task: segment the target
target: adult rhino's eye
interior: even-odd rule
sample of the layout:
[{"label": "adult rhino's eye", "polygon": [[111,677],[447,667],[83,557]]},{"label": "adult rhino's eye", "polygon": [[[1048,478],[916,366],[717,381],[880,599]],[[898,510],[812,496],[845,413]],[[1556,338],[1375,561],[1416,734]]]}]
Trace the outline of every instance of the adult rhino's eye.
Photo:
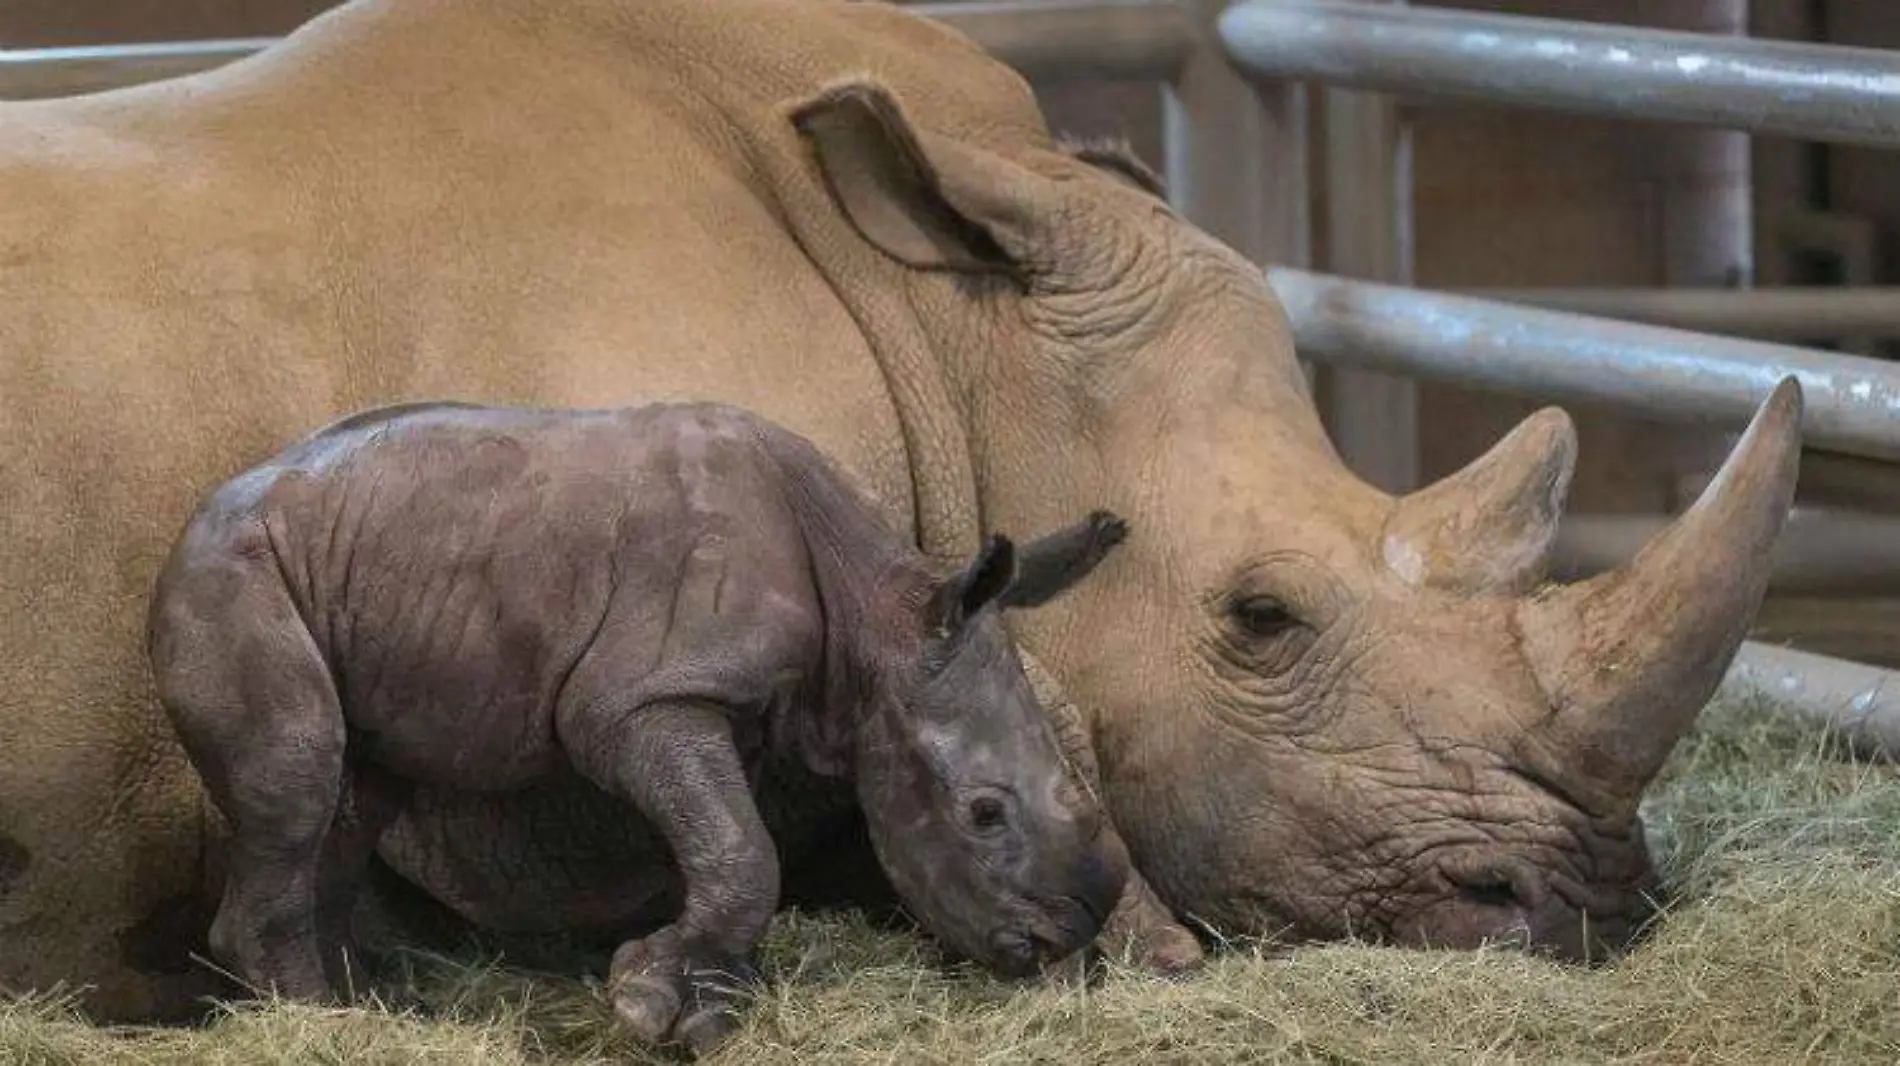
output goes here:
[{"label": "adult rhino's eye", "polygon": [[1298,622],[1281,602],[1271,597],[1263,596],[1251,596],[1230,601],[1229,612],[1236,626],[1244,633],[1251,637],[1264,638],[1276,636],[1295,626]]}]

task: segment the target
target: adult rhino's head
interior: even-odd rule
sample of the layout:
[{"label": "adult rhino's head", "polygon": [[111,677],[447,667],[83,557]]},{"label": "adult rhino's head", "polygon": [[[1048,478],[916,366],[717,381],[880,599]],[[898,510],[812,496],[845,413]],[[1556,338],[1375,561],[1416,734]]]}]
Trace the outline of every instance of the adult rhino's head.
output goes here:
[{"label": "adult rhino's head", "polygon": [[1329,937],[1357,933],[1449,947],[1512,939],[1573,957],[1628,940],[1655,880],[1637,812],[1644,789],[1718,683],[1764,593],[1770,548],[1788,509],[1797,466],[1801,395],[1792,380],[1777,387],[1702,500],[1624,568],[1573,586],[1549,587],[1543,575],[1574,464],[1576,437],[1567,415],[1539,412],[1463,472],[1397,499],[1352,476],[1326,439],[1295,359],[1285,318],[1259,270],[1170,211],[1150,173],[1120,152],[1072,148],[964,122],[952,136],[911,119],[888,92],[864,80],[832,89],[793,113],[812,162],[857,237],[881,252],[934,345],[958,410],[907,410],[913,449],[965,434],[940,465],[968,461],[970,493],[986,525],[1050,526],[1081,503],[1109,505],[1142,532],[1081,589],[1018,623],[1018,633],[1092,718],[1106,798],[1139,866],[1176,910],[1226,931]]},{"label": "adult rhino's head", "polygon": [[881,864],[907,907],[951,950],[1014,977],[1083,949],[1097,936],[1123,890],[1129,862],[1123,844],[1105,826],[1098,802],[1079,790],[1002,621],[1002,609],[1040,606],[1082,580],[1122,541],[1127,529],[1117,517],[1101,513],[1017,549],[1007,537],[993,535],[966,566],[942,578],[902,568],[884,583],[876,626],[872,701],[856,732],[856,781],[867,829]]}]

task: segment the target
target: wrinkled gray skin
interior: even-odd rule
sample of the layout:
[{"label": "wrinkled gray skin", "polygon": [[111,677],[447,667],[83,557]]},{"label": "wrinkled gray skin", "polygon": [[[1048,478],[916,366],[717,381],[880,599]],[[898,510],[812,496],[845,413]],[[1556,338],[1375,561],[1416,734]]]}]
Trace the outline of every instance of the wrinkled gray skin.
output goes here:
[{"label": "wrinkled gray skin", "polygon": [[[614,1005],[642,1037],[710,1050],[735,1026],[734,998],[757,977],[756,946],[780,899],[780,852],[797,852],[821,819],[860,805],[883,871],[921,922],[954,949],[1008,975],[1025,975],[1084,946],[1099,932],[1127,877],[1126,852],[1074,786],[1001,621],[1000,608],[1040,604],[1081,579],[1126,535],[1120,520],[1103,512],[1022,550],[995,536],[967,567],[945,579],[805,440],[739,409],[709,404],[566,412],[429,403],[367,412],[321,430],[215,491],[182,534],[159,579],[149,642],[162,702],[216,803],[234,827],[227,884],[211,933],[212,954],[255,988],[326,999],[342,984],[348,913],[367,861],[417,785],[506,797],[535,787],[572,788],[576,777],[614,799],[648,863],[624,865],[613,911],[629,932],[673,919],[614,955]],[[574,904],[547,879],[532,885],[545,909],[563,916]]]}]

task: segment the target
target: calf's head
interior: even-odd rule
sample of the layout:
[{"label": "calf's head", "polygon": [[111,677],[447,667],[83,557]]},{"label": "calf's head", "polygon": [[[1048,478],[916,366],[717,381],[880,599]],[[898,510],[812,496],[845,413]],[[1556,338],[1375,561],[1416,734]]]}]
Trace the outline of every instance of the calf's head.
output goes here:
[{"label": "calf's head", "polygon": [[1038,605],[1078,581],[1126,534],[1118,518],[1096,513],[1085,522],[1025,546],[1020,554],[1006,537],[992,537],[971,563],[946,579],[908,573],[887,594],[881,636],[893,638],[884,646],[871,704],[857,731],[856,780],[872,843],[895,889],[920,920],[952,950],[1009,975],[1021,975],[1087,946],[1113,908],[1126,879],[1127,856],[1117,837],[1106,832],[1094,798],[1081,794],[1000,619],[1000,609]]},{"label": "calf's head", "polygon": [[897,272],[951,379],[982,402],[962,414],[978,507],[989,524],[1052,525],[1083,500],[1103,501],[1142,531],[1092,581],[1012,627],[1091,718],[1106,801],[1139,867],[1176,911],[1229,933],[1368,934],[1449,947],[1502,938],[1572,956],[1623,943],[1643,917],[1654,876],[1637,810],[1644,788],[1719,682],[1759,604],[1796,477],[1802,397],[1791,378],[1775,388],[1704,498],[1623,569],[1557,588],[1544,577],[1577,449],[1572,423],[1558,410],[1541,411],[1464,471],[1404,498],[1377,491],[1346,469],[1321,428],[1280,307],[1260,270],[1176,215],[1151,174],[1120,151],[1064,148],[1022,133],[1033,102],[1023,92],[1016,121],[941,133],[916,124],[878,84],[858,81],[808,102],[793,117],[841,216]]}]

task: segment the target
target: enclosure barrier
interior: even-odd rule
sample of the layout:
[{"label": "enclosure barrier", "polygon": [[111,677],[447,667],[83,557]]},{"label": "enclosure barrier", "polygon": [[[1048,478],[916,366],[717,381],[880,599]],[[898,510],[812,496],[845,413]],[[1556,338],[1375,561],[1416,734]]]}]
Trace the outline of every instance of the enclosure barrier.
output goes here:
[{"label": "enclosure barrier", "polygon": [[1594,115],[1721,126],[1826,141],[1882,147],[1900,147],[1900,54],[1887,51],[1418,7],[1367,4],[1353,0],[1240,0],[1220,16],[1220,35],[1234,61],[1257,76],[1313,80],[1339,86]]},{"label": "enclosure barrier", "polygon": [[1834,287],[1815,286],[1756,289],[1539,288],[1453,290],[1456,294],[1588,315],[1717,334],[1776,340],[1834,340],[1854,336],[1900,337],[1900,286]]},{"label": "enclosure barrier", "polygon": [[1165,81],[1175,76],[1197,45],[1197,32],[1186,6],[1171,0],[1041,0],[1031,3],[1009,2],[911,4],[908,9],[937,19],[969,36],[973,41],[1035,82],[1053,84],[1071,80],[1115,79]]},{"label": "enclosure barrier", "polygon": [[[1687,123],[1877,147],[1900,147],[1900,53],[1342,0],[1019,0],[908,5],[956,28],[1037,83],[1114,78],[1168,82],[1167,173],[1177,207],[1244,253],[1278,264],[1267,276],[1285,304],[1303,358],[1563,400],[1605,404],[1656,418],[1741,424],[1784,373],[1795,373],[1806,389],[1808,442],[1877,459],[1900,460],[1900,369],[1886,362],[1521,306],[1540,303],[1675,324],[1808,338],[1811,324],[1842,333],[1897,332],[1888,292],[1847,293],[1513,293],[1503,302],[1350,281],[1291,268],[1307,262],[1306,124],[1297,82],[1642,120]],[[1731,695],[1759,691],[1895,753],[1900,747],[1900,673],[1749,642],[1724,682]],[[268,46],[268,39],[0,52],[0,99],[73,95],[208,70]],[[1895,583],[1894,542],[1882,521],[1795,515],[1778,556],[1780,586],[1836,588],[1870,576]],[[1578,515],[1560,541],[1560,565],[1585,570],[1605,567],[1651,527]],[[1333,140],[1335,166],[1382,159],[1384,131],[1369,126]],[[1403,207],[1366,199],[1334,217],[1366,234],[1403,217]],[[1364,123],[1377,109],[1328,108],[1329,119]],[[1378,178],[1355,195],[1377,195]]]},{"label": "enclosure barrier", "polygon": [[[1900,517],[1804,507],[1793,508],[1775,547],[1770,594],[1824,598],[1900,597]],[[1636,514],[1567,515],[1562,522],[1553,555],[1551,577],[1565,581],[1577,580],[1620,566],[1668,527],[1671,516]]]},{"label": "enclosure barrier", "polygon": [[1805,397],[1804,440],[1820,447],[1887,460],[1900,460],[1900,363],[1609,320],[1412,289],[1357,282],[1275,266],[1266,275],[1286,309],[1302,356],[1320,361],[1394,372],[1559,401],[1596,403],[1659,419],[1744,425],[1781,377],[1792,373],[1800,380]]},{"label": "enclosure barrier", "polygon": [[123,45],[30,49],[0,49],[0,101],[79,95],[202,72],[250,55],[275,42],[275,38],[234,38],[219,40],[159,42]]},{"label": "enclosure barrier", "polygon": [[1719,689],[1718,698],[1726,701],[1764,697],[1802,717],[1828,726],[1860,753],[1889,759],[1900,758],[1900,673],[1845,660],[1752,641],[1744,643]]}]

